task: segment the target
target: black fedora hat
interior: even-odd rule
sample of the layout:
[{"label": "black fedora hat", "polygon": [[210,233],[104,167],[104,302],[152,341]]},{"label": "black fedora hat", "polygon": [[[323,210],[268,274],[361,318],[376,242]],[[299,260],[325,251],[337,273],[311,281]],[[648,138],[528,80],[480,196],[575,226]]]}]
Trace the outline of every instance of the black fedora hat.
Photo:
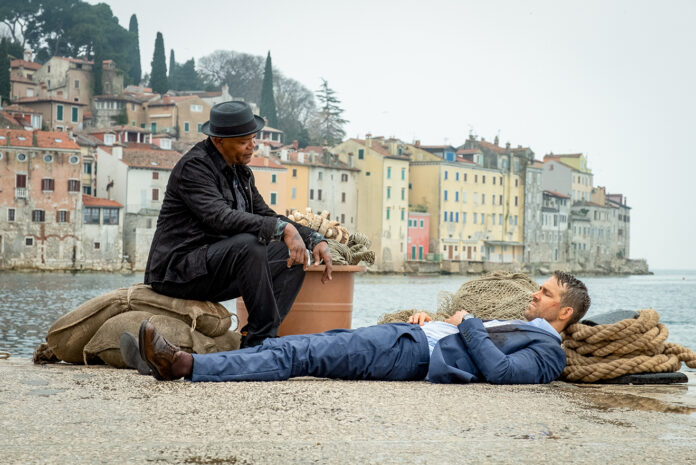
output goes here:
[{"label": "black fedora hat", "polygon": [[262,118],[253,114],[251,108],[247,103],[240,101],[230,101],[217,104],[211,108],[209,121],[203,124],[201,131],[208,136],[227,138],[245,136],[260,131],[265,125],[265,120]]}]

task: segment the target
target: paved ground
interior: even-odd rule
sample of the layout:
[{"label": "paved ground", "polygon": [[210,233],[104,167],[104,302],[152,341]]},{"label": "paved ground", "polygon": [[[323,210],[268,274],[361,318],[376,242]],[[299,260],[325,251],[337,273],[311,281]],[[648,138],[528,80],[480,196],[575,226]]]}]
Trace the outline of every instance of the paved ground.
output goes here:
[{"label": "paved ground", "polygon": [[658,386],[579,386],[558,382],[543,386],[434,385],[423,382],[347,382],[306,378],[274,383],[214,383],[159,382],[130,370],[59,365],[34,366],[28,359],[0,360],[0,462],[4,464],[54,463],[85,464],[175,463],[184,464],[327,463],[416,463],[420,464],[469,463],[696,463],[696,373],[690,372],[688,385]]}]

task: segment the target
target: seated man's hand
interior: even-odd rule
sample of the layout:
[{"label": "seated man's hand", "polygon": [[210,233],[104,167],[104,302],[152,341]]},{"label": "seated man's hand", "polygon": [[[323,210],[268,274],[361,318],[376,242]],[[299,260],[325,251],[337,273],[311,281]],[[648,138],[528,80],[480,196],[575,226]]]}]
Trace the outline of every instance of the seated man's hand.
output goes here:
[{"label": "seated man's hand", "polygon": [[468,312],[464,310],[460,310],[444,321],[455,326],[458,326],[462,321],[464,316],[468,314]]},{"label": "seated man's hand", "polygon": [[417,324],[422,327],[424,323],[432,321],[432,318],[425,312],[419,312],[410,316],[408,320],[408,323]]},{"label": "seated man's hand", "polygon": [[288,223],[283,232],[283,240],[288,248],[289,252],[289,256],[287,262],[287,267],[289,268],[295,264],[302,264],[304,269],[306,270],[308,263],[308,257],[305,245],[297,229],[290,223]]},{"label": "seated man's hand", "polygon": [[321,279],[322,283],[326,283],[328,281],[332,279],[332,261],[330,253],[327,242],[322,241],[315,246],[313,250],[314,264],[319,265],[322,259],[325,265],[325,269]]}]

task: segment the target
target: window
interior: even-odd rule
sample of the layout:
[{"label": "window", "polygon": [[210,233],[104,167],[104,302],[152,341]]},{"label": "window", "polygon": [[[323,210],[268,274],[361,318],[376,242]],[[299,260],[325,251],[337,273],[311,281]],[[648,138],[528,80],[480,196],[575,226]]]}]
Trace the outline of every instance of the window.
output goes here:
[{"label": "window", "polygon": [[100,242],[94,242],[94,249],[100,249]]},{"label": "window", "polygon": [[344,191],[341,195],[341,202],[344,203],[346,202],[346,194]]},{"label": "window", "polygon": [[86,224],[99,224],[100,217],[100,213],[99,208],[91,207],[83,207],[83,222]]},{"label": "window", "polygon": [[18,153],[16,156],[18,162],[25,162],[27,159],[28,158],[26,154],[22,153]]},{"label": "window", "polygon": [[492,180],[493,185],[497,184],[496,183],[496,177],[494,176],[493,175]]},{"label": "window", "polygon": [[[75,165],[79,163],[80,161],[80,157],[76,155],[72,155],[74,156],[70,156],[68,160],[70,164]],[[80,182],[78,181],[77,181],[78,183]]]},{"label": "window", "polygon": [[387,179],[390,179],[391,177],[391,167],[387,167]]},{"label": "window", "polygon": [[467,173],[464,173],[463,176],[463,182],[467,182]]},{"label": "window", "polygon": [[405,218],[405,210],[403,209],[401,209],[401,220],[404,220]]},{"label": "window", "polygon": [[86,163],[83,163],[83,173],[86,174],[92,174],[92,164],[88,162],[84,162]]},{"label": "window", "polygon": [[45,222],[45,211],[43,210],[33,210],[32,213],[32,222]]},{"label": "window", "polygon": [[474,178],[474,182],[477,183],[478,183],[478,175],[476,174]]},{"label": "window", "polygon": [[467,214],[466,212],[462,212],[462,223],[465,224],[466,224],[467,220]]},{"label": "window", "polygon": [[202,112],[203,110],[203,106],[199,104],[191,104],[190,107],[190,111],[193,112]]},{"label": "window", "polygon": [[341,214],[341,223],[345,223],[345,214]]},{"label": "window", "polygon": [[63,210],[58,210],[57,213],[56,218],[56,222],[59,223],[65,223],[69,222],[69,211]]},{"label": "window", "polygon": [[74,106],[72,107],[71,108],[71,114],[72,122],[76,123],[79,119],[79,111],[78,107]]},{"label": "window", "polygon": [[15,220],[16,210],[13,208],[8,208],[7,211],[7,218],[8,222],[14,222]]},{"label": "window", "polygon": [[297,170],[298,169],[294,168],[292,170],[292,176],[293,178],[297,178]]},{"label": "window", "polygon": [[84,185],[82,187],[82,191],[84,194],[91,195],[92,191],[90,186]]},{"label": "window", "polygon": [[473,224],[477,224],[477,220],[478,216],[477,213],[473,213]]},{"label": "window", "polygon": [[312,200],[314,199],[314,190],[312,189],[310,189],[309,194],[309,199]]},{"label": "window", "polygon": [[190,129],[190,125],[188,121],[185,121],[184,124],[184,132],[188,133]]},{"label": "window", "polygon": [[390,218],[390,207],[387,207],[386,210],[386,219],[389,220]]},{"label": "window", "polygon": [[485,184],[486,182],[486,176],[484,175],[482,175],[482,184]]},{"label": "window", "polygon": [[56,106],[57,112],[56,118],[58,121],[62,121],[63,119],[63,105],[59,104]]},{"label": "window", "polygon": [[519,180],[517,177],[515,180],[515,187],[518,187]]},{"label": "window", "polygon": [[403,168],[401,170],[401,180],[405,180],[405,176],[406,170],[407,169]]},{"label": "window", "polygon": [[517,206],[518,206],[518,196],[515,196],[514,199],[514,205]]},{"label": "window", "polygon": [[322,191],[323,190],[319,189],[317,191],[317,198],[318,200],[322,200]]},{"label": "window", "polygon": [[155,122],[151,122],[151,131],[154,135],[157,131],[157,123]]},{"label": "window", "polygon": [[159,189],[155,188],[153,189],[152,190],[152,201],[159,201]]},{"label": "window", "polygon": [[401,200],[405,200],[405,188],[401,188]]},{"label": "window", "polygon": [[481,196],[481,204],[484,205],[485,203],[485,193],[482,193]]},{"label": "window", "polygon": [[318,173],[318,180],[322,181],[320,180],[322,180],[322,176],[323,174],[320,170]]},{"label": "window", "polygon": [[391,198],[391,187],[388,186],[386,192],[386,198],[389,199]]},{"label": "window", "polygon": [[348,180],[348,175],[344,173],[345,174],[341,174],[341,182],[347,182]]},{"label": "window", "polygon": [[420,228],[424,228],[424,220],[420,220]]},{"label": "window", "polygon": [[25,245],[28,246],[32,246],[34,245],[34,241],[33,237],[26,237],[25,240]]},{"label": "window", "polygon": [[155,171],[153,171],[152,174],[152,179],[154,180],[158,180],[159,178],[159,172]]},{"label": "window", "polygon": [[80,87],[80,81],[78,80],[74,80],[74,87],[75,89],[79,89]]},{"label": "window", "polygon": [[271,192],[270,195],[270,205],[272,205],[272,206],[277,204],[277,193],[275,192]]},{"label": "window", "polygon": [[105,145],[109,146],[114,144],[115,142],[115,135],[113,134],[104,134],[104,141]]},{"label": "window", "polygon": [[448,172],[446,169],[444,172],[444,180],[447,180],[448,178]]},{"label": "window", "polygon": [[460,176],[459,172],[456,172],[455,176],[455,180],[458,181],[459,181],[460,177]]},{"label": "window", "polygon": [[80,180],[71,179],[69,180],[68,181],[68,192],[79,192],[81,191],[80,184]]},{"label": "window", "polygon": [[271,183],[276,183],[277,181],[277,174],[271,174]]},{"label": "window", "polygon": [[43,192],[50,192],[54,191],[54,179],[48,178],[44,178],[41,183]]},{"label": "window", "polygon": [[291,192],[291,197],[292,199],[296,199],[297,195],[297,189],[296,187],[292,187]]},{"label": "window", "polygon": [[197,123],[197,133],[202,133],[202,123]]},{"label": "window", "polygon": [[359,149],[358,152],[358,159],[362,160],[363,158],[364,160],[364,151],[363,149]]},{"label": "window", "polygon": [[103,224],[114,225],[119,224],[119,208],[103,208]]},{"label": "window", "polygon": [[448,191],[446,190],[444,190],[444,201],[447,201],[448,199]]},{"label": "window", "polygon": [[49,154],[45,154],[43,158],[44,162],[47,163],[52,163],[53,161],[53,155]]},{"label": "window", "polygon": [[445,222],[447,222],[448,215],[446,211],[442,212],[444,213],[443,220]]},{"label": "window", "polygon": [[18,188],[26,188],[27,176],[26,174],[16,174],[16,180],[15,187]]}]

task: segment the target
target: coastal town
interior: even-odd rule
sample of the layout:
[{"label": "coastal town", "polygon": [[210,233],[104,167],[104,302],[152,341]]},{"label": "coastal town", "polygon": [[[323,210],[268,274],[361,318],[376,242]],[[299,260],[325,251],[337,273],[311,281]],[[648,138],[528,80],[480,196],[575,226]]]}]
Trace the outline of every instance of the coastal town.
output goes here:
[{"label": "coastal town", "polygon": [[[464,140],[460,145],[432,145],[427,142],[368,134],[331,144],[302,146],[297,140],[287,140],[283,131],[267,125],[257,136],[255,154],[250,164],[259,190],[270,207],[285,216],[296,210],[326,211],[352,233],[359,231],[369,236],[375,255],[374,272],[477,273],[500,269],[536,272],[559,268],[588,273],[648,273],[645,260],[630,260],[630,230],[631,208],[625,195],[595,184],[588,158],[582,153],[539,155],[530,147],[468,134],[453,134],[451,138]],[[101,71],[87,58],[54,56],[39,65],[28,50],[23,56],[10,61],[10,98],[0,110],[0,269],[135,271],[144,270],[171,169],[189,148],[206,137],[201,131],[213,104],[238,99],[224,84],[218,91],[173,90],[161,94],[144,85],[124,85],[124,75],[109,58],[101,61]],[[95,94],[94,79],[101,79],[101,94]],[[257,113],[257,102],[248,102]]]}]

